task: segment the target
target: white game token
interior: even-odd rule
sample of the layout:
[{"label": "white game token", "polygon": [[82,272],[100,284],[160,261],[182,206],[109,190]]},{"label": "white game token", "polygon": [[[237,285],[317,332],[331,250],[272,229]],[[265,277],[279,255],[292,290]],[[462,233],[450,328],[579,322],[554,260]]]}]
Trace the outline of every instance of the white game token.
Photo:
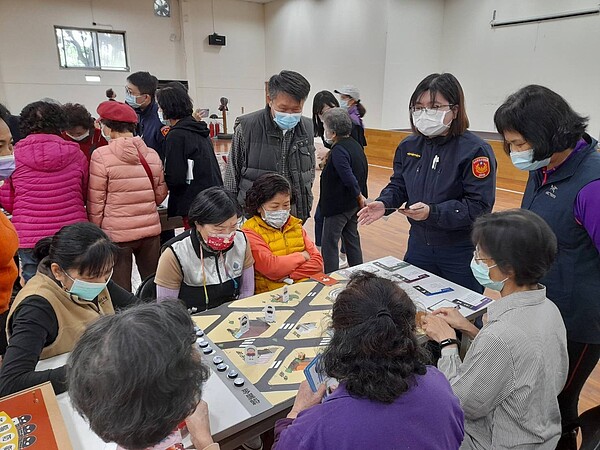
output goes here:
[{"label": "white game token", "polygon": [[244,360],[246,364],[248,364],[253,365],[257,363],[258,355],[258,351],[257,347],[253,345],[250,345],[245,348],[244,353]]},{"label": "white game token", "polygon": [[239,319],[240,324],[239,335],[241,336],[250,330],[250,323],[249,318],[247,314],[243,314]]},{"label": "white game token", "polygon": [[263,310],[263,311],[265,315],[265,322],[269,323],[273,323],[276,322],[275,313],[275,306],[273,305],[267,305]]},{"label": "white game token", "polygon": [[282,301],[284,304],[289,302],[289,296],[288,287],[287,285],[283,287]]}]

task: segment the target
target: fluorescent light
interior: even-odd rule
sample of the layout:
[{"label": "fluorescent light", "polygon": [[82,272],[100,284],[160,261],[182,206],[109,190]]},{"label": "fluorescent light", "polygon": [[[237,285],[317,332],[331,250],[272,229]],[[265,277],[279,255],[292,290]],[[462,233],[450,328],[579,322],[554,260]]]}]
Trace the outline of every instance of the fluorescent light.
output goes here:
[{"label": "fluorescent light", "polygon": [[101,81],[101,77],[96,75],[85,75],[85,80],[88,82],[99,82]]}]

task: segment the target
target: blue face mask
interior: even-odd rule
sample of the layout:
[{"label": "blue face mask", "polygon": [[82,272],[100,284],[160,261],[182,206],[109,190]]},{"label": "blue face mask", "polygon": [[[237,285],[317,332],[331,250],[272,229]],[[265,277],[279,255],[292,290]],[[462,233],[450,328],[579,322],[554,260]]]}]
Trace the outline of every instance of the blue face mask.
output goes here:
[{"label": "blue face mask", "polygon": [[277,125],[283,130],[289,130],[293,128],[300,122],[302,114],[300,113],[285,113],[279,112],[274,110],[275,115],[274,120]]},{"label": "blue face mask", "polygon": [[0,156],[0,181],[5,179],[11,176],[15,169],[15,160],[14,155],[8,155],[4,156]]},{"label": "blue face mask", "polygon": [[89,282],[77,279],[74,279],[64,271],[65,275],[66,275],[73,281],[73,285],[71,287],[68,292],[71,294],[76,296],[83,300],[89,301],[93,301],[106,287],[112,276],[112,271],[107,281],[103,283],[99,283]]},{"label": "blue face mask", "polygon": [[138,104],[136,100],[137,97],[132,94],[131,93],[126,91],[125,96],[125,102],[130,106],[133,108],[140,108],[141,105]]},{"label": "blue face mask", "polygon": [[471,269],[474,276],[477,281],[483,286],[490,289],[501,292],[504,287],[504,284],[508,277],[501,281],[495,281],[491,280],[489,273],[490,269],[497,266],[496,265],[489,267],[487,265],[480,263],[473,258],[470,264]]},{"label": "blue face mask", "polygon": [[533,161],[534,154],[533,149],[517,152],[511,152],[510,155],[512,162],[514,166],[521,170],[528,171],[534,171],[547,166],[549,163],[551,158],[547,158],[543,160],[539,161]]},{"label": "blue face mask", "polygon": [[341,108],[348,109],[349,105],[348,104],[348,100],[344,99],[340,99],[339,104]]}]

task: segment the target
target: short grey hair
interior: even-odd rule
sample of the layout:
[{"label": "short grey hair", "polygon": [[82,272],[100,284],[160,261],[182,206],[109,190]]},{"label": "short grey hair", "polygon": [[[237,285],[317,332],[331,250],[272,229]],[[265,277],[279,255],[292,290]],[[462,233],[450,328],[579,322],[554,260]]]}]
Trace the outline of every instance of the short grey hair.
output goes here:
[{"label": "short grey hair", "polygon": [[103,316],[91,324],[83,334],[71,353],[67,365],[67,374],[70,398],[75,410],[87,419],[92,430],[105,441],[113,441],[125,448],[134,449],[146,448],[155,445],[167,436],[194,411],[201,398],[203,384],[210,376],[210,369],[203,364],[197,349],[194,325],[184,305],[178,300],[165,300],[160,303],[154,302],[135,306],[114,315]]},{"label": "short grey hair", "polygon": [[351,120],[345,108],[336,107],[338,108],[332,108],[326,111],[322,116],[322,120],[329,130],[335,133],[339,137],[345,137],[349,136],[352,130],[353,125]]}]

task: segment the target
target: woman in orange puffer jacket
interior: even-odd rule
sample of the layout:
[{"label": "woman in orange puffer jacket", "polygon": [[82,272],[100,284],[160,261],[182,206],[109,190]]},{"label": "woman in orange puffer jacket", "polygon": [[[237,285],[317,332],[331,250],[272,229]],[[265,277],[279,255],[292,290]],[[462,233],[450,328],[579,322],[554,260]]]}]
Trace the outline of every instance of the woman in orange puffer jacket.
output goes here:
[{"label": "woman in orange puffer jacket", "polygon": [[162,163],[156,151],[146,146],[141,138],[133,135],[138,118],[134,110],[128,105],[114,101],[107,101],[100,104],[97,110],[100,118],[102,134],[109,141],[108,145],[97,149],[93,152],[90,163],[90,177],[87,207],[89,220],[102,228],[121,249],[113,271],[113,280],[123,288],[131,291],[132,254],[135,255],[137,265],[142,279],[155,273],[159,257],[161,227],[157,207],[167,196],[167,187],[164,179]]}]

